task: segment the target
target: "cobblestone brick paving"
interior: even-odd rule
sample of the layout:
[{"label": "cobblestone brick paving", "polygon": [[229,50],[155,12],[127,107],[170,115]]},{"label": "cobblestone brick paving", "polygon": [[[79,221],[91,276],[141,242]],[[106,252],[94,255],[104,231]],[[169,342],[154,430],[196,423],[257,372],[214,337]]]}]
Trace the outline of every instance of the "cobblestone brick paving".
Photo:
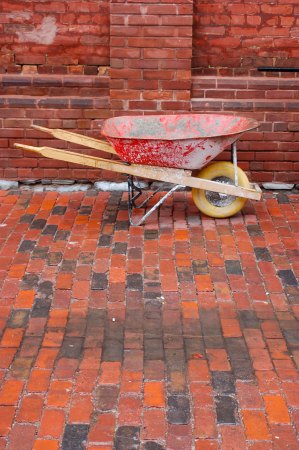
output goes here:
[{"label": "cobblestone brick paving", "polygon": [[262,202],[249,204],[242,213],[232,219],[218,220],[200,216],[191,201],[190,193],[178,192],[161,207],[159,219],[156,212],[142,227],[128,227],[125,193],[98,193],[91,190],[85,193],[0,192],[0,449],[15,450],[136,450],[239,450],[298,449],[299,400],[298,383],[299,346],[298,318],[299,310],[298,274],[299,270],[299,197],[293,194],[276,197],[268,192]]}]

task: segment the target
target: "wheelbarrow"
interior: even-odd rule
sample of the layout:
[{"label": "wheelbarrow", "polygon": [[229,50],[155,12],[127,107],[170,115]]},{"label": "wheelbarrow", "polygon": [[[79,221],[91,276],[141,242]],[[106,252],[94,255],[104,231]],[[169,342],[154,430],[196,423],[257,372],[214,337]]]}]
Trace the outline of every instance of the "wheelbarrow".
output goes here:
[{"label": "wheelbarrow", "polygon": [[[193,200],[198,209],[206,215],[217,218],[230,217],[242,209],[247,199],[260,200],[261,190],[257,184],[251,184],[246,175],[237,165],[237,155],[236,142],[243,133],[258,127],[258,122],[250,118],[236,116],[215,114],[180,114],[172,115],[122,116],[105,120],[101,132],[107,142],[60,129],[50,129],[36,125],[32,127],[45,132],[56,138],[113,154],[120,159],[107,159],[49,147],[37,147],[21,144],[14,144],[18,148],[35,152],[45,157],[112,171],[128,175],[128,207],[130,223],[138,226],[175,191],[183,187],[191,187]],[[175,184],[137,223],[132,220],[132,212],[135,207],[143,208],[158,191],[156,191],[140,204],[136,203],[142,192],[135,180],[140,177]],[[210,162],[230,145],[232,153],[232,162]]]}]

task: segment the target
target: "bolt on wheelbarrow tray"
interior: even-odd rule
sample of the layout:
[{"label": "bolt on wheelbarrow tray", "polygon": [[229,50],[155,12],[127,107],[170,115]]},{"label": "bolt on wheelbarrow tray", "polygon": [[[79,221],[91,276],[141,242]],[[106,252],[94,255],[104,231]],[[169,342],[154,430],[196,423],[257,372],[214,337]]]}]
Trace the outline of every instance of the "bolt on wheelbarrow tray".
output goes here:
[{"label": "bolt on wheelbarrow tray", "polygon": [[[163,197],[153,209],[160,205],[173,191],[181,187],[191,187],[193,199],[197,207],[204,213],[213,217],[229,217],[241,209],[247,199],[261,200],[261,191],[256,184],[250,184],[244,172],[237,166],[236,141],[245,132],[257,127],[258,123],[254,120],[246,117],[208,114],[180,114],[173,115],[125,116],[108,119],[103,123],[102,134],[110,143],[60,129],[50,129],[38,126],[32,127],[51,134],[56,138],[113,154],[117,154],[121,160],[111,160],[49,147],[35,147],[22,144],[15,144],[16,147],[35,152],[46,157],[122,173],[129,175],[128,186],[130,207],[136,206],[135,201],[140,194],[134,195],[136,187],[131,177],[138,177],[171,183],[175,185],[173,189]],[[233,163],[223,162],[208,164],[228,146],[232,146]],[[140,222],[149,216],[148,212]],[[203,169],[197,174],[198,169]]]}]

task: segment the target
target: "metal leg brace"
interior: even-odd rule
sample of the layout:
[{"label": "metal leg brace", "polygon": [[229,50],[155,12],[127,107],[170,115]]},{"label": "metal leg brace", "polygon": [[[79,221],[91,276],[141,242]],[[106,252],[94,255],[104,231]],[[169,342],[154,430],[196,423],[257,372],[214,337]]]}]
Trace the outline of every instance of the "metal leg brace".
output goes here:
[{"label": "metal leg brace", "polygon": [[234,167],[234,178],[235,186],[238,186],[238,175],[237,158],[237,148],[236,143],[237,142],[233,143],[231,147],[232,149],[232,160]]},{"label": "metal leg brace", "polygon": [[142,224],[168,197],[174,192],[178,189],[184,187],[183,185],[176,185],[169,191],[151,208],[147,212],[147,213],[142,216],[138,221],[134,222],[132,218],[132,213],[134,208],[141,208],[145,206],[149,201],[152,198],[161,190],[160,188],[146,198],[144,201],[137,205],[136,201],[142,194],[142,189],[134,183],[134,177],[128,174],[128,211],[130,224],[133,226],[138,226]]}]

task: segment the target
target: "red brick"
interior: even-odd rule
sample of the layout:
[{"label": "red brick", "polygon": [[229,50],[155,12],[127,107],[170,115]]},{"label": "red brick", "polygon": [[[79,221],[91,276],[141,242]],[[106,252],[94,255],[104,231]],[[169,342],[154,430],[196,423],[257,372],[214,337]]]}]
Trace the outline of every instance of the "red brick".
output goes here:
[{"label": "red brick", "polygon": [[111,267],[110,271],[110,275],[109,280],[111,283],[125,282],[126,278],[125,274],[125,270],[118,267]]},{"label": "red brick", "polygon": [[165,405],[165,397],[164,384],[163,382],[155,381],[149,381],[144,383],[144,405],[148,407],[164,407]]},{"label": "red brick", "polygon": [[36,366],[39,368],[49,369],[54,366],[53,365],[59,350],[56,348],[43,348],[39,351],[38,356],[36,362]]},{"label": "red brick", "polygon": [[33,449],[33,445],[35,438],[36,427],[33,425],[15,424],[13,428],[9,437],[9,448],[14,449],[31,450]]},{"label": "red brick", "polygon": [[265,342],[262,335],[261,331],[257,329],[250,329],[248,328],[243,331],[246,342],[249,348],[255,349],[264,348],[265,348]]},{"label": "red brick", "polygon": [[218,442],[215,440],[208,439],[210,440],[204,439],[197,439],[195,442],[195,450],[217,450],[220,448]]},{"label": "red brick", "polygon": [[207,361],[203,360],[190,360],[188,363],[188,373],[190,381],[203,381],[208,382],[210,379],[209,369],[208,368]]},{"label": "red brick", "polygon": [[44,347],[60,347],[63,339],[64,337],[64,332],[60,330],[50,330],[46,332],[42,345]]},{"label": "red brick", "polygon": [[291,382],[289,383],[283,383],[283,388],[286,396],[287,404],[292,407],[297,408],[299,407],[299,394],[298,385],[295,383]]},{"label": "red brick", "polygon": [[113,441],[115,425],[116,420],[114,415],[109,413],[99,415],[96,422],[92,426],[90,430],[88,438],[89,438],[89,442],[96,442],[107,443]]},{"label": "red brick", "polygon": [[194,430],[193,432],[195,437],[208,438],[216,438],[217,436],[216,419],[214,410],[209,408],[200,408],[194,407]]},{"label": "red brick", "polygon": [[197,303],[193,302],[186,302],[186,301],[181,303],[182,309],[183,318],[188,319],[198,319],[199,317],[198,307]]},{"label": "red brick", "polygon": [[76,372],[78,367],[78,363],[79,363],[77,359],[67,358],[60,358],[58,362],[57,363],[54,373],[54,377],[57,379],[70,379],[74,376]]},{"label": "red brick", "polygon": [[50,385],[49,391],[47,399],[47,405],[53,407],[64,407],[69,403],[72,387],[72,382],[70,381],[58,380],[53,380]]},{"label": "red brick", "polygon": [[27,384],[27,390],[30,392],[46,392],[50,382],[51,370],[33,369],[31,372],[30,377]]},{"label": "red brick", "polygon": [[235,425],[224,425],[220,427],[220,429],[222,440],[222,444],[221,446],[222,450],[237,450],[246,449],[246,442],[243,428],[241,426]]},{"label": "red brick", "polygon": [[142,439],[147,440],[164,440],[166,433],[166,422],[165,411],[158,409],[145,409],[143,415],[143,420]]},{"label": "red brick", "polygon": [[88,281],[74,281],[72,290],[72,294],[74,298],[80,299],[84,299],[88,298],[90,286]]},{"label": "red brick", "polygon": [[119,362],[102,362],[100,370],[100,377],[99,379],[100,383],[107,384],[118,384],[120,381],[120,370],[121,366]]},{"label": "red brick", "polygon": [[203,275],[195,275],[195,282],[198,290],[201,291],[213,291],[213,287],[210,275],[209,274],[205,274]]},{"label": "red brick", "polygon": [[261,409],[263,406],[262,399],[258,389],[256,385],[252,383],[237,381],[236,383],[236,387],[239,404],[242,409]]},{"label": "red brick", "polygon": [[3,369],[8,368],[13,360],[15,354],[17,350],[16,348],[0,348],[0,369]]},{"label": "red brick", "polygon": [[[150,360],[145,362],[144,371],[144,375],[147,380],[156,381],[161,381],[164,379],[165,375],[165,365],[164,361],[158,360]],[[123,375],[127,380],[131,378],[131,372],[127,372],[125,371],[124,370]],[[135,372],[135,377],[138,377],[142,382],[142,374],[139,372]]]},{"label": "red brick", "polygon": [[282,426],[278,424],[276,425],[272,425],[271,428],[272,435],[274,436],[273,449],[278,450],[281,448],[293,448],[295,449],[298,443],[298,440],[293,428],[291,425],[286,425]]},{"label": "red brick", "polygon": [[169,423],[169,427],[168,434],[166,444],[166,448],[171,448],[175,450],[178,450],[184,448],[191,448],[192,442],[192,432],[191,427],[190,425],[170,424]]},{"label": "red brick", "polygon": [[101,349],[97,349],[91,348],[93,349],[85,349],[84,354],[83,352],[83,357],[80,363],[80,369],[91,369],[89,370],[95,369],[99,369],[100,365],[101,353]]},{"label": "red brick", "polygon": [[6,328],[2,337],[1,342],[1,346],[4,347],[19,347],[23,337],[24,331],[23,329],[19,328]]},{"label": "red brick", "polygon": [[19,422],[35,422],[39,421],[41,415],[44,402],[44,398],[34,394],[23,396],[17,416],[16,420]]},{"label": "red brick", "polygon": [[267,341],[272,359],[278,359],[285,360],[289,359],[288,352],[285,341],[282,339],[267,339]]},{"label": "red brick", "polygon": [[255,410],[243,410],[242,412],[243,420],[245,427],[247,439],[252,440],[266,440],[270,439],[270,436],[266,420],[263,412]]},{"label": "red brick", "polygon": [[293,12],[293,6],[291,5],[276,5],[278,6],[270,5],[261,5],[261,12],[264,13],[274,15],[291,15]]},{"label": "red brick", "polygon": [[210,370],[213,371],[229,371],[232,369],[228,360],[228,356],[226,350],[222,349],[207,349],[207,353],[209,364]]},{"label": "red brick", "polygon": [[250,351],[250,355],[253,361],[253,366],[255,370],[271,370],[273,367],[268,351],[265,349],[251,349]]},{"label": "red brick", "polygon": [[58,450],[59,448],[59,443],[58,441],[42,439],[37,439],[34,444],[33,450]]},{"label": "red brick", "polygon": [[54,309],[50,311],[50,314],[48,322],[48,327],[57,328],[62,328],[66,326],[69,311],[67,310],[58,309]]},{"label": "red brick", "polygon": [[272,450],[273,448],[272,444],[271,442],[261,441],[260,442],[256,441],[256,442],[251,443],[248,448],[251,450]]},{"label": "red brick", "polygon": [[0,391],[0,405],[16,405],[23,388],[24,382],[20,380],[15,380],[11,379],[11,380],[7,379],[2,385]]},{"label": "red brick", "polygon": [[70,274],[65,273],[61,273],[57,275],[56,288],[59,289],[71,289],[72,287],[72,275]]},{"label": "red brick", "polygon": [[90,416],[93,410],[92,399],[90,395],[83,395],[85,396],[79,395],[81,396],[76,396],[72,399],[70,407],[69,418],[69,422],[72,423],[89,423],[90,419]]},{"label": "red brick", "polygon": [[5,436],[9,434],[13,421],[15,414],[16,408],[12,406],[0,406],[0,436]]},{"label": "red brick", "polygon": [[263,393],[274,392],[278,392],[280,391],[280,387],[279,380],[275,372],[273,371],[268,371],[260,370],[262,371],[257,371],[255,372],[257,379],[259,387],[260,392]]},{"label": "red brick", "polygon": [[118,414],[119,412],[118,421],[119,425],[126,425],[137,426],[141,423],[142,407],[142,402],[140,398],[136,396],[131,395],[129,396],[120,396],[118,404]]},{"label": "red brick", "polygon": [[8,274],[9,277],[11,278],[15,278],[20,279],[24,274],[26,270],[26,264],[13,264],[10,268]]},{"label": "red brick", "polygon": [[242,334],[238,320],[234,319],[221,319],[221,324],[223,331],[223,335],[228,338],[233,337],[240,337],[243,335]]},{"label": "red brick", "polygon": [[0,437],[0,449],[3,450],[5,449],[7,442],[6,438],[4,437]]},{"label": "red brick", "polygon": [[39,429],[39,436],[45,437],[48,436],[54,438],[60,438],[63,432],[64,427],[65,423],[65,411],[61,409],[48,409],[44,409]]},{"label": "red brick", "polygon": [[186,386],[186,381],[185,374],[184,374],[180,371],[171,371],[170,376],[170,381],[169,379],[170,384],[170,388],[171,392],[181,393],[185,392]]},{"label": "red brick", "polygon": [[290,423],[290,417],[289,415],[287,406],[283,398],[283,397],[276,395],[265,395],[264,398],[265,405],[269,423]]},{"label": "red brick", "polygon": [[193,404],[197,406],[198,407],[206,408],[210,407],[214,407],[213,395],[213,391],[211,386],[207,384],[203,383],[195,382],[191,382],[190,385],[190,391],[192,396],[193,402]]},{"label": "red brick", "polygon": [[81,393],[90,393],[93,391],[98,375],[98,370],[81,370],[78,374],[76,380],[75,391]]},{"label": "red brick", "polygon": [[113,449],[112,445],[106,444],[108,445],[96,445],[96,444],[94,445],[90,444],[92,445],[88,445],[88,450],[113,450]]}]

